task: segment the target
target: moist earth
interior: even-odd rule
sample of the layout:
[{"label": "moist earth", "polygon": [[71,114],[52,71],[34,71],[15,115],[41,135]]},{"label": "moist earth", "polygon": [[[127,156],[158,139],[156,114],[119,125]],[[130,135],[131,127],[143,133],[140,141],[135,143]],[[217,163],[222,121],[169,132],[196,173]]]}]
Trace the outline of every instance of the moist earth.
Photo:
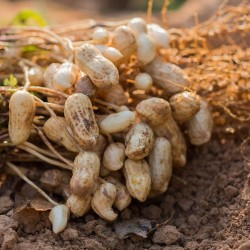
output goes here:
[{"label": "moist earth", "polygon": [[[214,135],[211,141],[201,147],[189,147],[188,158],[188,165],[184,168],[175,169],[169,188],[165,194],[159,197],[143,203],[133,201],[132,205],[122,212],[117,222],[113,223],[107,223],[91,212],[82,218],[71,219],[66,229],[63,233],[56,235],[51,231],[51,225],[48,219],[48,212],[39,212],[32,209],[24,209],[17,213],[14,209],[14,203],[15,195],[11,188],[16,179],[8,178],[5,182],[0,193],[0,241],[1,249],[12,249],[16,250],[39,249],[47,250],[66,249],[131,249],[170,250],[231,249],[250,250],[250,184],[249,163],[243,160],[240,148],[242,135],[231,135],[226,138],[222,139]],[[26,192],[32,192],[24,183],[22,189],[27,188]]]}]

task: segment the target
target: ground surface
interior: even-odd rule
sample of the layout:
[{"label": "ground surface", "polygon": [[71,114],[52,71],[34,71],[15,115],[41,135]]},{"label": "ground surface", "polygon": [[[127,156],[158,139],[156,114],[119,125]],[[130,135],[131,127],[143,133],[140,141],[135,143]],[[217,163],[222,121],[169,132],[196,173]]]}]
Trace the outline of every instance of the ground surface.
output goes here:
[{"label": "ground surface", "polygon": [[[187,249],[191,250],[200,249],[236,249],[245,250],[250,249],[250,183],[249,166],[243,161],[239,149],[239,145],[242,135],[232,136],[220,143],[214,134],[212,141],[200,148],[189,148],[189,164],[184,168],[175,170],[169,189],[165,195],[156,199],[143,204],[134,203],[124,211],[116,224],[108,224],[93,214],[88,214],[83,218],[71,221],[65,231],[60,236],[52,233],[50,224],[47,219],[47,212],[40,213],[23,209],[22,213],[13,214],[14,198],[11,190],[7,188],[4,195],[0,199],[0,241],[1,249],[13,249],[17,250],[36,249],[149,249],[153,250],[164,249]],[[146,234],[152,228],[146,239],[134,234],[125,239],[119,239],[123,234],[118,230],[125,229],[129,232],[131,228]],[[141,222],[136,220],[125,221],[132,218],[146,219],[141,223],[145,226],[135,227]],[[20,189],[22,193],[33,192],[24,186]],[[12,184],[7,181],[6,184],[9,188]],[[164,223],[159,226],[154,225]],[[129,224],[130,228],[125,227]]]},{"label": "ground surface", "polygon": [[[13,187],[28,197],[33,195],[32,189],[16,178],[8,178],[0,192],[0,249],[24,250],[75,249],[147,249],[156,250],[160,249],[169,250],[231,249],[250,250],[250,180],[249,165],[243,159],[240,152],[240,144],[247,135],[249,129],[245,128],[233,135],[223,135],[220,128],[215,128],[213,138],[209,143],[199,148],[191,147],[189,150],[187,167],[175,170],[168,192],[160,197],[142,204],[134,202],[130,207],[123,212],[116,223],[108,224],[91,213],[80,219],[71,219],[67,229],[60,235],[52,234],[51,225],[48,219],[48,212],[37,212],[31,209],[25,209],[18,213],[14,211],[16,197],[13,192]],[[53,12],[56,8],[56,17],[58,22],[89,17],[77,12],[61,9],[56,5],[47,12],[48,17],[54,18]],[[2,9],[7,14],[2,16],[2,20],[10,20],[13,13],[21,8],[18,3],[11,7],[6,1],[1,1]],[[135,232],[140,235],[148,236],[144,238],[135,234],[131,234],[125,239],[121,239],[124,232]]]}]

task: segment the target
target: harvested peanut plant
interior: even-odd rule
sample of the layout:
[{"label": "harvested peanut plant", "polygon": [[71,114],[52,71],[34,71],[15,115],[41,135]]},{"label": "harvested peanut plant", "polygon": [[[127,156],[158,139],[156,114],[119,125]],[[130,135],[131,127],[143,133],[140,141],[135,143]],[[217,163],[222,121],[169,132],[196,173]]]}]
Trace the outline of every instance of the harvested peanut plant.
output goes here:
[{"label": "harvested peanut plant", "polygon": [[[208,69],[199,61],[197,68],[205,73],[201,79],[202,73],[192,72],[192,68],[199,56],[216,57],[216,51],[209,55],[206,39],[207,34],[201,34],[204,29],[199,25],[192,30],[165,29],[158,24],[148,23],[139,17],[127,21],[98,23],[91,21],[72,26],[45,28],[26,27],[22,28],[11,27],[0,30],[0,44],[2,52],[0,58],[2,80],[13,74],[18,83],[0,87],[1,98],[0,103],[0,148],[4,166],[4,171],[18,175],[31,185],[46,199],[53,204],[49,217],[55,233],[65,230],[70,214],[80,218],[92,209],[102,218],[108,221],[114,221],[122,210],[129,206],[133,198],[142,202],[166,192],[172,175],[172,167],[185,167],[187,160],[187,149],[190,144],[198,146],[210,141],[213,125],[213,120],[209,101],[214,106],[219,105],[218,99],[205,98],[197,93],[209,82],[209,70],[214,69],[212,63]],[[34,180],[38,185],[34,184],[19,168],[26,169],[34,161],[39,168],[46,167],[40,180]],[[233,116],[225,104],[219,104]],[[27,46],[35,46],[31,52],[27,50]],[[221,78],[225,71],[221,71],[217,76]],[[37,186],[43,186],[44,191]],[[52,179],[62,181],[48,181]]]}]

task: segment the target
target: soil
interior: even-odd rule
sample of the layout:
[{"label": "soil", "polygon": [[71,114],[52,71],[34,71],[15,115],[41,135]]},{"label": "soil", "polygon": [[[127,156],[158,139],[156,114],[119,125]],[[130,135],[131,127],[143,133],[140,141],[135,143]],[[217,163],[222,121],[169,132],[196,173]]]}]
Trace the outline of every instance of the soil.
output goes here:
[{"label": "soil", "polygon": [[[179,250],[184,249],[188,250],[203,249],[235,249],[246,250],[250,249],[250,183],[249,164],[243,160],[239,147],[243,134],[232,135],[218,139],[215,132],[212,141],[201,147],[190,147],[188,164],[185,168],[175,169],[168,191],[160,197],[143,203],[133,202],[129,208],[122,212],[117,222],[112,224],[105,222],[91,212],[82,218],[72,219],[64,232],[58,235],[53,234],[48,218],[48,212],[39,212],[32,209],[25,209],[18,213],[14,213],[14,196],[10,188],[13,183],[13,179],[5,182],[0,200],[0,241],[1,249],[13,249],[17,250],[36,249],[120,249],[148,249],[153,250],[168,249]],[[24,193],[31,193],[25,184],[20,190]],[[130,232],[136,232],[136,234],[130,234],[124,239],[119,239]]]}]

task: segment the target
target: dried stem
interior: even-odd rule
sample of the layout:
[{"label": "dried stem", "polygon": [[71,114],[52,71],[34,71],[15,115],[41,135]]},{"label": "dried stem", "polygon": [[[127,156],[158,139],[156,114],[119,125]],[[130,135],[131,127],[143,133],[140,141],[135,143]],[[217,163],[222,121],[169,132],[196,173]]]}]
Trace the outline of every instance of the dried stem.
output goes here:
[{"label": "dried stem", "polygon": [[52,204],[55,206],[60,204],[57,203],[57,202],[52,199],[40,188],[28,178],[22,173],[23,172],[19,170],[17,166],[16,166],[12,163],[7,161],[6,164],[7,166],[17,173],[20,178],[21,178],[31,186],[38,192],[47,200]]}]

